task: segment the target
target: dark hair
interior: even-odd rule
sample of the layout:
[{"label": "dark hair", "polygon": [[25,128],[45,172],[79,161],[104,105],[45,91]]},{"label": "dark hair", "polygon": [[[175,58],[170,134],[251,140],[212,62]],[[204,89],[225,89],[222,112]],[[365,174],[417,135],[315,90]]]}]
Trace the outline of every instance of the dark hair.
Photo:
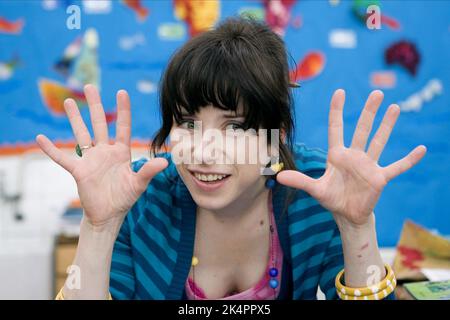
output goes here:
[{"label": "dark hair", "polygon": [[225,20],[215,28],[194,37],[182,46],[171,58],[161,79],[160,98],[162,125],[152,141],[151,151],[154,155],[163,147],[173,125],[173,118],[179,124],[181,120],[181,108],[194,115],[202,107],[209,105],[225,110],[237,111],[239,103],[243,105],[245,121],[244,127],[257,130],[261,128],[268,129],[268,141],[270,142],[270,129],[281,129],[285,135],[285,141],[279,140],[280,161],[284,163],[284,169],[295,169],[292,153],[292,146],[294,127],[294,110],[289,77],[289,68],[284,41],[265,24],[250,17],[233,17]]}]

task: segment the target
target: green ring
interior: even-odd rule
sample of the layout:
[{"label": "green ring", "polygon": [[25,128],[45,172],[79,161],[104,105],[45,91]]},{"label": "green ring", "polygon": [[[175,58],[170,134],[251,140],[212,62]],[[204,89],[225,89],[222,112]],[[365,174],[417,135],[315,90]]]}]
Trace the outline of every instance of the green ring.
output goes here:
[{"label": "green ring", "polygon": [[80,144],[77,144],[75,149],[76,153],[79,157],[82,157],[82,151],[79,145]]}]

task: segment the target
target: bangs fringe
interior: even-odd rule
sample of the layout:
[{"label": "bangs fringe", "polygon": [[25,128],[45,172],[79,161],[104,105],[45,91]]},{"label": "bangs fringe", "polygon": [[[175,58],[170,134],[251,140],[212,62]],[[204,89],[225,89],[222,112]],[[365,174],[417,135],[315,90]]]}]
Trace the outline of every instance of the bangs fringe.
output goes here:
[{"label": "bangs fringe", "polygon": [[262,124],[250,115],[250,102],[257,99],[251,97],[254,92],[254,88],[248,88],[248,84],[241,79],[250,79],[254,77],[246,72],[241,63],[232,57],[224,50],[218,50],[204,49],[191,56],[172,72],[167,73],[167,90],[171,93],[169,99],[168,107],[172,109],[173,115],[178,124],[181,120],[182,109],[185,109],[188,113],[192,115],[199,112],[200,108],[211,105],[223,110],[229,110],[237,113],[239,106],[242,105],[243,109],[243,114],[247,127],[258,127]]}]

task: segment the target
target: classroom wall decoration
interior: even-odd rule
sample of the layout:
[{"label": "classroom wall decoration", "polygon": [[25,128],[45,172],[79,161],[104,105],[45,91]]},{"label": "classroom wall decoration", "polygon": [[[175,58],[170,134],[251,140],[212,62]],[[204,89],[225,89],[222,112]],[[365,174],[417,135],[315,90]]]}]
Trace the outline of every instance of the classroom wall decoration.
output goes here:
[{"label": "classroom wall decoration", "polygon": [[[158,83],[172,53],[190,38],[207,30],[229,16],[249,14],[267,22],[276,33],[283,37],[290,54],[292,80],[300,82],[301,87],[294,89],[296,120],[296,140],[314,147],[327,149],[327,120],[330,97],[335,89],[344,88],[347,92],[345,111],[345,139],[348,145],[360,112],[369,91],[381,88],[385,94],[382,112],[392,103],[399,103],[402,113],[381,160],[381,166],[396,160],[420,143],[428,146],[428,154],[417,167],[392,182],[386,190],[376,209],[380,244],[393,245],[397,242],[402,224],[407,217],[431,229],[450,235],[450,186],[449,181],[450,164],[450,1],[381,1],[359,0],[352,1],[280,0],[148,0],[94,1],[57,0],[13,1],[0,1],[0,155],[15,154],[35,147],[34,137],[43,132],[61,146],[73,144],[73,136],[62,106],[64,99],[70,96],[78,101],[83,117],[89,118],[82,86],[87,83],[94,83],[100,88],[111,133],[114,134],[116,90],[127,89],[132,99],[133,142],[146,145],[159,126]],[[70,20],[79,12],[78,27]],[[378,22],[372,14],[381,13]],[[383,112],[375,117],[378,124]],[[378,10],[367,11],[374,4]]]}]

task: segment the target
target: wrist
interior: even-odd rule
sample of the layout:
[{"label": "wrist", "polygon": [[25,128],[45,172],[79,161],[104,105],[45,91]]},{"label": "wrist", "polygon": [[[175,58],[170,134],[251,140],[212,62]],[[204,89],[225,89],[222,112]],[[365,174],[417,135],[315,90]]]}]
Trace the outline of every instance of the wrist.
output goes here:
[{"label": "wrist", "polygon": [[366,235],[375,231],[375,216],[373,212],[367,217],[367,219],[360,223],[356,223],[346,218],[341,215],[333,214],[334,219],[338,227],[340,232],[345,234],[349,234],[353,236],[362,235]]},{"label": "wrist", "polygon": [[345,282],[348,287],[362,287],[367,286],[369,282],[373,283],[372,279],[385,276],[384,264],[380,254],[377,239],[374,214],[372,213],[367,222],[363,224],[355,224],[349,221],[341,220],[337,222],[342,242],[345,270]]},{"label": "wrist", "polygon": [[114,233],[118,232],[124,220],[125,215],[116,215],[113,217],[100,223],[96,222],[96,223],[92,222],[88,217],[88,214],[84,213],[81,223],[81,229],[90,232],[97,234],[106,233],[114,234]]},{"label": "wrist", "polygon": [[79,243],[79,248],[85,249],[89,248],[88,251],[92,253],[95,252],[102,255],[112,252],[113,247],[119,233],[121,226],[123,222],[123,218],[115,218],[108,221],[100,225],[96,224],[94,225],[84,216],[81,222],[80,228]]}]

